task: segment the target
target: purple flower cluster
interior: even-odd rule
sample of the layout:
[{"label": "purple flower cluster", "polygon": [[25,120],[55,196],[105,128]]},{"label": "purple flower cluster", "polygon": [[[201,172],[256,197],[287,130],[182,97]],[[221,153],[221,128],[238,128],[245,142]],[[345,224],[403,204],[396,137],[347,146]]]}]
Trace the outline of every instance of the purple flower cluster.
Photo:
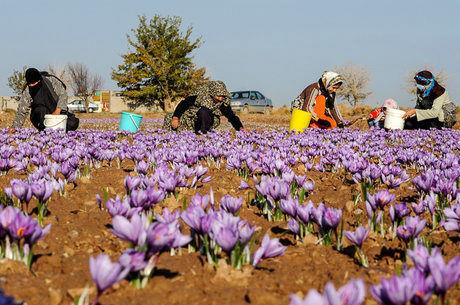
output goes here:
[{"label": "purple flower cluster", "polygon": [[35,243],[45,237],[50,232],[51,224],[42,229],[35,219],[25,214],[19,209],[9,206],[10,207],[0,208],[0,258],[4,258],[22,261],[29,267],[31,266],[33,255],[32,249]]},{"label": "purple flower cluster", "polygon": [[[194,247],[206,256],[210,264],[217,264],[221,250],[226,254],[228,262],[235,268],[240,269],[242,266],[251,262],[249,244],[255,232],[255,228],[246,221],[232,214],[238,211],[242,203],[242,199],[225,196],[220,201],[221,210],[216,210],[215,206],[212,202],[212,196],[196,194],[187,208],[181,215],[182,220],[192,229],[194,242]],[[263,240],[260,248],[255,253],[252,261],[254,266],[262,259],[278,256],[283,254],[286,248],[280,244],[277,239],[270,240],[267,234]]]},{"label": "purple flower cluster", "polygon": [[446,292],[460,280],[460,255],[454,258],[446,264],[443,257],[438,249],[433,249],[430,254],[428,249],[419,244],[414,250],[409,250],[408,255],[414,263],[415,268],[405,270],[401,276],[396,276],[386,279],[382,279],[381,283],[371,288],[371,294],[378,303],[384,305],[395,305],[411,303],[424,305],[429,303],[433,294],[438,295],[442,300],[443,305]]}]

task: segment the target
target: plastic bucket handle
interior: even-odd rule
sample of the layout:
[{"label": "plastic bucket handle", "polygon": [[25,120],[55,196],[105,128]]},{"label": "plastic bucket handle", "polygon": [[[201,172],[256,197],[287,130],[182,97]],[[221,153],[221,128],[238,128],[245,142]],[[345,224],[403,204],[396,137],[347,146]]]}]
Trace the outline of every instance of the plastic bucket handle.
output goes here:
[{"label": "plastic bucket handle", "polygon": [[44,127],[51,128],[59,125],[66,120],[67,120],[67,117],[64,118],[60,121],[56,123],[53,125],[47,125]]},{"label": "plastic bucket handle", "polygon": [[133,114],[129,114],[129,116],[132,122],[136,128],[138,131],[139,129],[139,127],[136,123],[132,115]]}]

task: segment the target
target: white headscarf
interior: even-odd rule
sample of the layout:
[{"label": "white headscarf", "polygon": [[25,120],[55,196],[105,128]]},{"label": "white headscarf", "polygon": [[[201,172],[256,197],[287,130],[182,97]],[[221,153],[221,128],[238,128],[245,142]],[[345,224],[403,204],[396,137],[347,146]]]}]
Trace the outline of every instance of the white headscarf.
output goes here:
[{"label": "white headscarf", "polygon": [[323,84],[327,90],[332,86],[339,83],[343,83],[343,79],[338,73],[331,71],[326,71],[322,74],[321,79],[323,83]]}]

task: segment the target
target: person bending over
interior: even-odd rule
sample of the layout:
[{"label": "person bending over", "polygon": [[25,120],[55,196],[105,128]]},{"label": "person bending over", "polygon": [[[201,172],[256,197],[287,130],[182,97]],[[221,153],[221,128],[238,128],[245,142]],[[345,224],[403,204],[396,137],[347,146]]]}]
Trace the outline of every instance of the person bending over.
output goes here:
[{"label": "person bending over", "polygon": [[180,102],[177,106],[174,112],[166,115],[163,128],[175,130],[189,130],[197,133],[206,133],[216,128],[220,125],[220,116],[225,116],[236,130],[242,130],[243,126],[238,116],[235,115],[230,105],[230,95],[226,88],[225,84],[221,81],[210,81],[199,87],[195,93]]},{"label": "person bending over", "polygon": [[347,125],[335,104],[335,96],[337,91],[343,83],[343,79],[337,72],[328,71],[323,73],[319,81],[310,85],[303,90],[297,98],[293,101],[292,106],[294,108],[300,108],[301,110],[311,112],[312,118],[309,126],[313,128],[330,129],[338,127],[342,128]]},{"label": "person bending over", "polygon": [[[40,72],[34,68],[28,68],[25,73],[26,85],[20,98],[17,112],[13,124],[13,130],[23,126],[26,117],[30,111],[30,119],[34,127],[41,131],[45,129],[44,120],[46,114],[58,115],[62,112],[67,114],[67,101],[68,97],[65,84],[56,77],[45,72]],[[78,120],[74,117],[67,120],[67,130],[75,130],[78,126]]]},{"label": "person bending over", "polygon": [[417,88],[417,99],[415,109],[408,110],[402,118],[406,120],[405,122],[404,129],[411,129],[450,128],[456,123],[456,107],[450,98],[445,88],[438,83],[431,72],[426,70],[418,73],[414,76]]}]

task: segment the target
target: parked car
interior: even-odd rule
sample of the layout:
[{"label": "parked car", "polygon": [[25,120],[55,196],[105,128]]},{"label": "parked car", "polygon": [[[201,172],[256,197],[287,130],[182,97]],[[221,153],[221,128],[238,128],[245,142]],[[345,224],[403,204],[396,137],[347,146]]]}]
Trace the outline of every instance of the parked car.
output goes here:
[{"label": "parked car", "polygon": [[82,100],[73,100],[73,101],[67,104],[68,110],[72,112],[87,112],[91,113],[97,110],[98,110],[98,105],[95,104],[90,102],[88,106],[88,109],[86,109],[85,104],[86,103]]},{"label": "parked car", "polygon": [[272,110],[273,106],[271,99],[266,98],[265,96],[258,91],[237,91],[235,92],[231,92],[231,106],[233,110],[244,113],[257,112],[261,113],[270,114]]}]

